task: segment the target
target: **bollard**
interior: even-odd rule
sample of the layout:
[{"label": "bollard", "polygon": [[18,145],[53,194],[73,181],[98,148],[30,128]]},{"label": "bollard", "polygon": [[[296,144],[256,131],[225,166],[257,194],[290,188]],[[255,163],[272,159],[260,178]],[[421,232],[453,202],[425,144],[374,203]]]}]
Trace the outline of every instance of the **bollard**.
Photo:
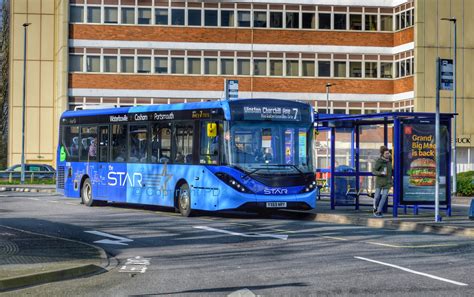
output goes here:
[{"label": "bollard", "polygon": [[31,172],[30,181],[31,184],[33,184],[34,176],[34,172]]},{"label": "bollard", "polygon": [[12,176],[13,172],[10,172],[9,175],[9,182],[11,185],[12,181]]},{"label": "bollard", "polygon": [[472,199],[471,202],[469,210],[469,218],[470,220],[474,220],[474,199]]}]

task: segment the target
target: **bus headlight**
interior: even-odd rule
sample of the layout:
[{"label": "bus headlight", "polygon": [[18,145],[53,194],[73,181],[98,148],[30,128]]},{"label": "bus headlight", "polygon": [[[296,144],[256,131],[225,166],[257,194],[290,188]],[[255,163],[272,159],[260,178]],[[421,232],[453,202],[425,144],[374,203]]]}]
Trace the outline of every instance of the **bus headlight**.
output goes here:
[{"label": "bus headlight", "polygon": [[312,180],[308,181],[310,182],[307,182],[303,189],[300,193],[307,193],[313,191],[317,186],[316,181]]},{"label": "bus headlight", "polygon": [[229,175],[225,173],[219,172],[220,173],[216,173],[216,176],[225,183],[231,187],[235,190],[242,193],[253,193],[250,190],[241,184],[232,177]]}]

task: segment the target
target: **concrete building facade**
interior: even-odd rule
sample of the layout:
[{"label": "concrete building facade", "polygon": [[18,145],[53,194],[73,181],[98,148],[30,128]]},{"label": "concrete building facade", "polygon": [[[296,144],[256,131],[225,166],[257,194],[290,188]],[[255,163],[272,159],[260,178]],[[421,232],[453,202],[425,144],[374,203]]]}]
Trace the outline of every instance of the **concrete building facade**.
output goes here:
[{"label": "concrete building facade", "polygon": [[[59,115],[63,110],[98,104],[120,106],[213,100],[222,99],[224,79],[239,79],[239,98],[279,98],[309,101],[319,112],[346,113],[372,113],[386,111],[431,111],[433,107],[431,86],[434,82],[434,61],[437,51],[449,57],[449,24],[437,21],[442,15],[459,17],[459,23],[474,29],[472,21],[464,22],[462,11],[453,7],[471,5],[468,1],[429,0],[340,0],[192,1],[142,0],[12,0],[12,27],[9,164],[18,163],[20,159],[23,23],[33,23],[28,29],[26,157],[28,162],[54,163]],[[459,84],[459,98],[464,110],[474,110],[470,102],[474,92],[469,84]],[[458,52],[459,76],[474,68],[468,66],[474,62]],[[459,119],[458,135],[474,135],[474,127]],[[457,38],[467,46],[471,38],[466,26]],[[450,93],[443,95],[443,111],[450,112]],[[326,83],[331,83],[329,107],[326,104]],[[443,9],[444,5],[454,8]]]}]

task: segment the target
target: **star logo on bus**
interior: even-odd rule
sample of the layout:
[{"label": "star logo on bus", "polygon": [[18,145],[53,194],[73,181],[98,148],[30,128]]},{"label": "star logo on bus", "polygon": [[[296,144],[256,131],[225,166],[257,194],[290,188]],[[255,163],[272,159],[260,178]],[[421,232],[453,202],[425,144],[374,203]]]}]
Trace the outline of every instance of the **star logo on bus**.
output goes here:
[{"label": "star logo on bus", "polygon": [[167,185],[168,182],[172,177],[174,175],[168,174],[167,169],[167,163],[164,163],[163,169],[161,173],[161,174],[157,175],[161,177],[162,187],[163,191],[166,191],[167,189],[166,185]]}]

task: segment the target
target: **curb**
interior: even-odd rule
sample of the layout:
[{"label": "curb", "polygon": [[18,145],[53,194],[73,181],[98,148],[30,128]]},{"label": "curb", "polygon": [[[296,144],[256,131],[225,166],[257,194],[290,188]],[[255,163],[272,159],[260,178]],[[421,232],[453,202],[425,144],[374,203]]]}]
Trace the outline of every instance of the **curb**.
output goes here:
[{"label": "curb", "polygon": [[0,279],[0,292],[10,291],[26,287],[39,285],[41,284],[66,280],[96,274],[103,273],[108,271],[117,265],[118,262],[113,258],[109,258],[105,250],[100,247],[91,244],[70,239],[62,238],[54,236],[37,233],[19,229],[3,225],[0,225],[2,227],[26,233],[67,241],[74,242],[78,244],[90,246],[98,251],[100,255],[100,259],[97,260],[101,262],[101,266],[93,264],[86,264],[52,271],[35,273],[27,275],[14,277],[12,278]]},{"label": "curb", "polygon": [[47,188],[43,188],[25,187],[0,187],[0,192],[6,192],[10,191],[13,192],[23,192],[42,193],[56,193],[56,189]]},{"label": "curb", "polygon": [[466,237],[474,237],[474,228],[468,228],[452,226],[443,226],[443,222],[437,223],[424,223],[401,221],[394,221],[375,218],[371,218],[355,217],[338,214],[316,213],[314,216],[313,221],[330,223],[345,224],[350,224],[369,227],[370,228],[386,229],[409,232],[429,233],[443,235],[454,235]]},{"label": "curb", "polygon": [[30,286],[59,281],[75,278],[98,273],[105,272],[106,270],[100,266],[92,264],[88,264],[75,267],[47,272],[34,274],[10,278],[0,280],[0,292],[8,291]]}]

